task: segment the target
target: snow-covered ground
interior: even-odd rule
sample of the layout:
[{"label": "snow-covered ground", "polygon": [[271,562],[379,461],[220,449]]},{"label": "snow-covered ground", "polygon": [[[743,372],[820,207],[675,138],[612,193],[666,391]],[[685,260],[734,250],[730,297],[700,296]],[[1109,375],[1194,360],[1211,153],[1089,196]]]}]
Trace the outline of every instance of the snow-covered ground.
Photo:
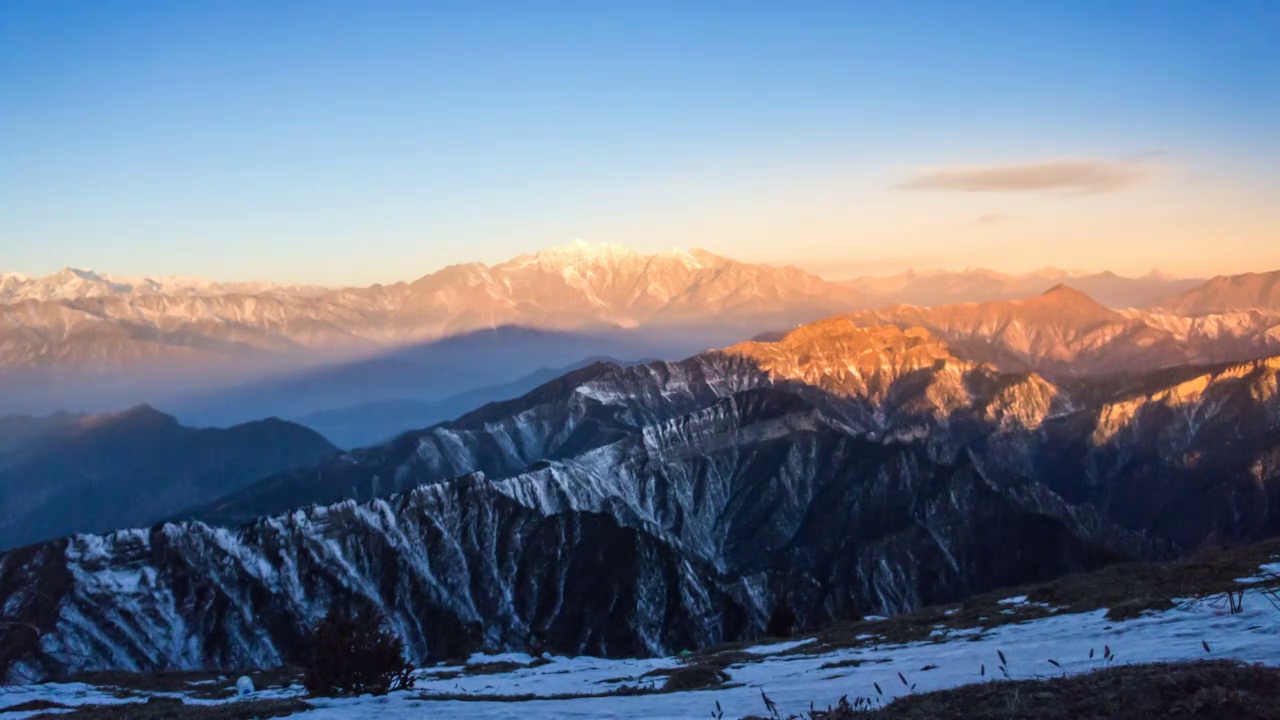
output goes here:
[{"label": "snow-covered ground", "polygon": [[[466,675],[445,679],[436,676],[463,668],[442,666],[422,670],[415,690],[380,697],[308,700],[316,708],[298,716],[310,720],[342,720],[374,716],[390,720],[457,715],[479,720],[490,718],[630,718],[658,720],[709,716],[718,701],[726,719],[765,713],[760,692],[766,692],[784,715],[836,703],[842,695],[890,700],[897,696],[1004,678],[1000,653],[1008,660],[1004,671],[1015,680],[1086,672],[1118,664],[1227,658],[1280,666],[1280,611],[1255,590],[1248,590],[1242,613],[1231,615],[1225,604],[1207,600],[1186,601],[1172,609],[1118,622],[1105,619],[1106,611],[1058,615],[982,630],[953,631],[939,626],[932,641],[861,647],[805,654],[806,640],[747,648],[759,660],[729,666],[730,684],[719,689],[662,694],[556,699],[547,696],[601,694],[623,686],[662,687],[663,676],[642,677],[649,671],[683,666],[681,658],[614,660],[591,658],[551,658],[548,663],[500,674]],[[12,688],[0,693],[0,708],[39,697],[65,704],[123,702],[106,692],[86,685],[50,684]],[[544,699],[506,700],[431,700],[425,696],[441,694],[536,696]],[[535,658],[512,653],[504,656],[475,656],[470,662],[512,661],[529,664]],[[252,697],[280,697],[303,692],[298,689],[255,693]],[[4,713],[6,719],[20,720],[29,713]],[[1007,605],[1022,603],[1024,598],[1009,598]]]}]

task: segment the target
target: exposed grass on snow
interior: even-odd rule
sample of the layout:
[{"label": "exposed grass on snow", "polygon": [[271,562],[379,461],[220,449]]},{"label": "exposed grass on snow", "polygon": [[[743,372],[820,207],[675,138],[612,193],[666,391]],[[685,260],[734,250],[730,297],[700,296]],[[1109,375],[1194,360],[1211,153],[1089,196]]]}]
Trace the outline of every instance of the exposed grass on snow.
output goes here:
[{"label": "exposed grass on snow", "polygon": [[285,717],[311,709],[311,705],[298,699],[249,700],[212,705],[186,705],[181,700],[166,698],[153,698],[146,702],[109,705],[92,705],[80,706],[69,712],[63,710],[32,716],[33,720],[250,720]]},{"label": "exposed grass on snow", "polygon": [[82,683],[103,689],[123,698],[146,696],[161,692],[180,693],[188,697],[203,699],[223,699],[235,696],[237,679],[242,676],[250,676],[256,690],[286,688],[302,682],[303,672],[292,665],[277,668],[237,671],[192,671],[143,673],[120,671],[102,671],[82,673],[60,680],[64,682]]},{"label": "exposed grass on snow", "polygon": [[935,720],[939,718],[964,718],[974,720],[1073,720],[1077,718],[1115,718],[1119,720],[1187,720],[1205,718],[1249,718],[1255,720],[1280,720],[1280,668],[1223,661],[1120,666],[1065,678],[978,683],[945,690],[902,697],[879,709],[855,710],[851,705],[810,713],[811,720]]},{"label": "exposed grass on snow", "polygon": [[66,709],[70,707],[57,702],[41,699],[36,699],[4,707],[0,707],[0,713],[14,713],[21,712],[26,713],[43,710]]},{"label": "exposed grass on snow", "polygon": [[[604,692],[517,694],[463,693],[428,692],[416,695],[414,699],[438,701],[487,702],[523,702],[539,700],[570,700],[664,694],[721,688],[730,686],[730,675],[721,668],[713,665],[696,665],[685,667],[667,668],[644,673],[636,684],[623,685]],[[629,679],[620,677],[601,681],[610,683],[623,682]],[[658,678],[666,678],[659,683]]]},{"label": "exposed grass on snow", "polygon": [[463,666],[458,670],[459,675],[480,675],[503,674],[522,669],[534,668],[549,664],[550,661],[543,658],[536,658],[532,662],[526,663],[511,661],[503,661],[472,663]]}]

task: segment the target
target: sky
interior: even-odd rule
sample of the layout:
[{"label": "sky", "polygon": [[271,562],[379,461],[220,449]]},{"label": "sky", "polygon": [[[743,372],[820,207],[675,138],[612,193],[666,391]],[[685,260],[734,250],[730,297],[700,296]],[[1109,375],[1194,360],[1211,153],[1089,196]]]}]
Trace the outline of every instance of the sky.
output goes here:
[{"label": "sky", "polygon": [[745,260],[795,264],[833,278],[923,268],[987,267],[1014,272],[1049,266],[1139,274],[1155,268],[1186,277],[1280,268],[1280,4],[1273,0],[998,2],[575,2],[289,1],[0,0],[0,269],[39,275],[69,266],[133,276],[192,275],[223,279],[355,284],[410,279],[458,262],[494,262],[577,239],[624,244],[645,252],[697,246]]}]

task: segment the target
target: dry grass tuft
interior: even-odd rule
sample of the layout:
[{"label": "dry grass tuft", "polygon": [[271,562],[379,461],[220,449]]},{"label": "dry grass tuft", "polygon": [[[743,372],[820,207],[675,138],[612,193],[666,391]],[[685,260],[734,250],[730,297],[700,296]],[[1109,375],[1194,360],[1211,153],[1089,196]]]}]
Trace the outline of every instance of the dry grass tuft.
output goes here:
[{"label": "dry grass tuft", "polygon": [[730,679],[728,674],[722,670],[711,666],[700,665],[676,669],[668,675],[663,687],[663,692],[676,692],[692,690],[700,690],[722,686]]}]

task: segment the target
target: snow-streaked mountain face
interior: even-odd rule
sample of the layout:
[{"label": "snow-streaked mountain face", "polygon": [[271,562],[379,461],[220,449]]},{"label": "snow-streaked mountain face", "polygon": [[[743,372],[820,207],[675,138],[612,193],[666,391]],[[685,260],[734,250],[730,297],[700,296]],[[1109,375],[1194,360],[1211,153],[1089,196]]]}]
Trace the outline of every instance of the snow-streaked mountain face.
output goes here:
[{"label": "snow-streaked mountain face", "polygon": [[893,613],[1127,558],[1162,558],[1211,540],[1251,539],[1280,532],[1280,363],[1275,358],[1204,369],[1181,369],[1130,380],[1055,385],[1038,375],[1001,373],[990,365],[957,358],[945,342],[920,329],[864,328],[839,320],[798,329],[775,343],[750,343],[676,362],[626,367],[602,363],[574,371],[527,394],[375,448],[340,455],[314,468],[275,476],[195,513],[201,519],[46,543],[0,556],[0,607],[14,628],[40,628],[38,645],[9,631],[13,658],[50,673],[69,668],[133,668],[264,665],[299,659],[301,637],[333,604],[372,603],[386,613],[417,659],[438,659],[475,650],[546,649],[564,653],[657,654],[760,633],[771,610],[785,601],[805,626],[854,612]]}]

